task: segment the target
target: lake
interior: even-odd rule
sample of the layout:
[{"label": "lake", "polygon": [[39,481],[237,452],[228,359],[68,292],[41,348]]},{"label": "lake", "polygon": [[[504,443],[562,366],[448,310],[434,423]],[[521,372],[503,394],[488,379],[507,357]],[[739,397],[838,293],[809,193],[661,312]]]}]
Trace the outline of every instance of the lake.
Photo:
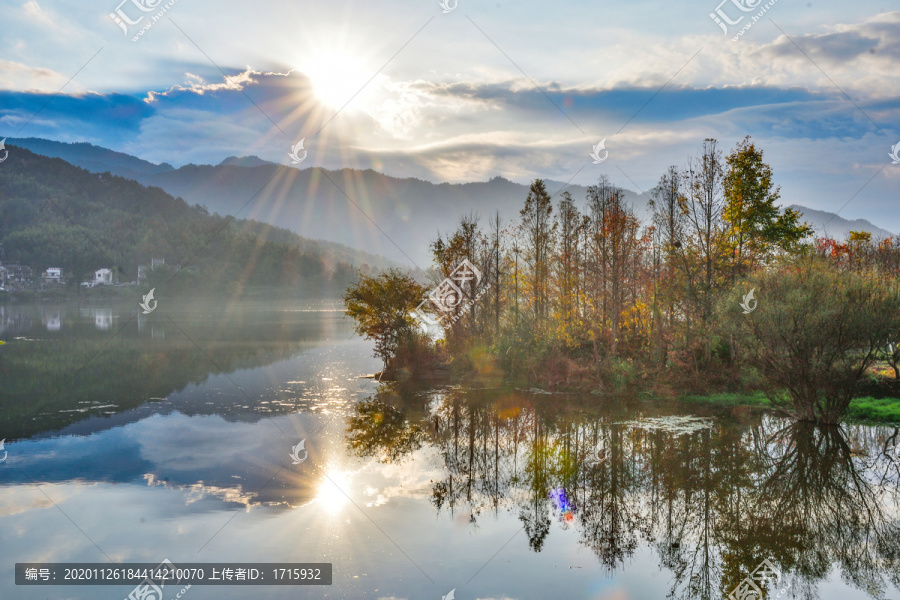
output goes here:
[{"label": "lake", "polygon": [[[272,302],[164,307],[146,316],[134,305],[0,305],[0,429],[7,456],[0,468],[0,599],[126,599],[133,586],[15,587],[12,567],[15,562],[332,562],[333,585],[317,587],[192,586],[183,599],[301,598],[420,599],[516,599],[723,599],[741,586],[740,598],[900,599],[900,458],[897,427],[854,425],[822,429],[743,408],[713,408],[652,399],[554,393],[504,387],[382,385],[360,376],[380,369],[370,343],[358,337],[336,300],[289,305]],[[767,577],[751,579],[757,595],[750,595],[746,578],[763,563]],[[167,586],[165,600],[180,591]]]}]

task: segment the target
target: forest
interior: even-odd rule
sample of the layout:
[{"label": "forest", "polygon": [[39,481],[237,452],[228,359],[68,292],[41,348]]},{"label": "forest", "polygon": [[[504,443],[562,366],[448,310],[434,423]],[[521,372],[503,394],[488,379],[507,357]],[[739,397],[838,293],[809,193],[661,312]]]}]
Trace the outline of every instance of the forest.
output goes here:
[{"label": "forest", "polygon": [[72,292],[77,293],[81,281],[98,268],[114,268],[121,283],[137,280],[138,265],[150,264],[152,258],[164,258],[167,266],[151,276],[148,286],[170,281],[168,290],[182,293],[203,291],[236,293],[255,286],[315,289],[329,282],[339,291],[357,272],[351,264],[352,251],[331,251],[288,231],[260,223],[212,214],[199,205],[191,206],[158,188],[146,187],[134,181],[105,173],[96,175],[58,159],[38,155],[16,147],[16,160],[6,163],[0,173],[0,240],[8,261],[33,267],[37,280],[47,267],[62,267]]},{"label": "forest", "polygon": [[[696,155],[666,171],[651,192],[652,219],[642,224],[618,187],[602,176],[580,203],[564,190],[553,198],[540,178],[533,182],[518,217],[508,222],[495,213],[484,226],[479,214],[463,215],[456,229],[439,235],[431,245],[435,266],[430,287],[422,286],[397,270],[360,278],[345,294],[348,314],[356,319],[359,332],[376,340],[376,353],[395,376],[420,376],[450,362],[456,372],[497,380],[534,382],[547,389],[576,389],[604,394],[643,389],[659,395],[760,390],[774,406],[798,419],[834,423],[842,418],[859,387],[877,365],[889,366],[885,385],[896,390],[900,352],[899,239],[874,240],[867,232],[852,232],[846,242],[816,237],[797,211],[780,207],[780,190],[760,148],[747,136],[726,155],[715,139],[705,139]],[[463,262],[473,269],[448,295],[436,294]]]}]

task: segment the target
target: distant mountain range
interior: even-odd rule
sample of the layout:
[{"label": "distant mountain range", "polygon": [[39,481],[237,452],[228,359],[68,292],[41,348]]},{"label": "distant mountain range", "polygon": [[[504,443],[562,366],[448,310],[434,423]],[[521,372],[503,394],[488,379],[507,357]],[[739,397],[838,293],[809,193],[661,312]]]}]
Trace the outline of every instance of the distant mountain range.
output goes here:
[{"label": "distant mountain range", "polygon": [[813,209],[795,204],[789,207],[803,213],[803,220],[810,224],[817,236],[841,240],[848,239],[850,231],[865,231],[871,233],[874,239],[881,239],[895,236],[896,234],[876,226],[869,221],[863,219],[849,220],[830,212]]},{"label": "distant mountain range", "polygon": [[[25,147],[36,153],[58,157],[93,172],[107,171],[159,188],[190,203],[205,206],[212,212],[252,219],[286,228],[303,236],[328,240],[388,257],[404,264],[414,263],[424,269],[430,265],[429,245],[440,232],[454,229],[462,215],[477,212],[484,220],[498,211],[505,223],[516,219],[528,193],[528,187],[497,176],[489,181],[459,184],[435,183],[412,178],[396,178],[372,170],[297,168],[272,163],[255,156],[227,158],[217,165],[188,165],[175,169],[165,163],[158,165],[125,154],[86,144],[69,144],[33,138],[15,140],[10,138],[7,143]],[[794,205],[818,234],[843,239],[850,230],[867,231],[877,238],[894,235],[864,220],[850,221],[831,213]],[[565,189],[580,203],[584,201],[587,187],[546,180],[547,188],[558,200],[558,193]],[[646,222],[649,215],[648,197],[625,189],[626,200],[632,204],[638,217]]]},{"label": "distant mountain range", "polygon": [[[286,229],[252,220],[210,215],[207,209],[167,194],[164,190],[106,172],[93,173],[58,158],[41,155],[9,143],[0,174],[0,239],[3,262],[31,267],[33,276],[14,277],[7,291],[18,293],[40,283],[43,270],[58,267],[72,290],[80,291],[79,283],[93,278],[95,271],[106,267],[121,284],[142,279],[142,271],[149,288],[161,287],[157,293],[191,295],[239,296],[245,293],[274,293],[295,297],[336,297],[357,275],[357,268],[380,270],[394,265],[386,259],[330,241],[311,240]],[[141,269],[142,265],[153,264],[153,258],[166,261],[154,269]]]},{"label": "distant mountain range", "polygon": [[23,147],[37,154],[61,159],[92,172],[99,173],[108,171],[113,174],[132,179],[136,179],[139,175],[148,175],[175,170],[171,165],[164,163],[158,165],[130,155],[85,143],[68,143],[38,138],[24,138],[20,139],[8,138],[7,143],[13,145]]}]

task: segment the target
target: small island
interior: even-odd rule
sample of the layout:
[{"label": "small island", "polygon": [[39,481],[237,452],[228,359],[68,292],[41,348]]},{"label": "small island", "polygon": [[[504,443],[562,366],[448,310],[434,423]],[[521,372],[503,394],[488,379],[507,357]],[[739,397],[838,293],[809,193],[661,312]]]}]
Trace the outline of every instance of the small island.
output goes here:
[{"label": "small island", "polygon": [[361,276],[345,293],[346,313],[356,321],[358,333],[372,339],[384,366],[378,380],[435,380],[536,386],[541,389],[589,392],[603,398],[638,394],[703,402],[770,407],[798,420],[835,425],[843,420],[900,421],[900,239],[874,240],[868,232],[852,232],[845,242],[815,236],[798,211],[779,206],[780,192],[761,149],[747,136],[725,157],[714,139],[705,139],[698,153],[682,167],[670,166],[651,193],[649,223],[643,224],[618,187],[602,176],[580,203],[564,189],[552,196],[541,179],[533,181],[517,220],[505,223],[498,212],[483,228],[479,214],[463,215],[456,230],[438,236],[430,246],[435,266],[428,285],[397,269]]}]

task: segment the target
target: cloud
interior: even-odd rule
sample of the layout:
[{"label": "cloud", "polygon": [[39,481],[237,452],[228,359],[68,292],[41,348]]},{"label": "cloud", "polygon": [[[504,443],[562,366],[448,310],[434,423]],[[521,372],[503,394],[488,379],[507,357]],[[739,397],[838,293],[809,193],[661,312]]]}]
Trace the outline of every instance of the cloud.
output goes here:
[{"label": "cloud", "polygon": [[45,137],[62,141],[92,141],[105,146],[117,146],[125,142],[137,132],[142,122],[154,113],[154,109],[132,96],[114,93],[107,94],[89,93],[75,95],[0,91],[0,125],[4,130],[4,135],[17,136],[22,130],[22,136]]},{"label": "cloud", "polygon": [[184,73],[187,80],[184,84],[175,84],[167,90],[162,92],[148,91],[144,102],[151,103],[155,102],[158,98],[173,95],[177,92],[187,92],[199,95],[203,95],[209,92],[214,92],[226,90],[231,91],[243,91],[247,86],[258,82],[253,76],[276,76],[287,77],[291,75],[291,71],[285,73],[263,72],[255,70],[248,66],[245,70],[234,75],[223,75],[223,81],[218,83],[207,83],[202,76],[191,73]]},{"label": "cloud", "polygon": [[880,62],[900,60],[900,11],[888,13],[883,13],[860,23],[828,26],[824,33],[812,33],[790,36],[780,35],[775,41],[759,50],[761,55],[772,59],[791,60],[806,59],[798,52],[797,45],[807,55],[820,66],[844,70],[853,61],[864,59],[875,66]]},{"label": "cloud", "polygon": [[36,0],[29,0],[22,5],[23,12],[28,19],[39,24],[52,26],[56,27],[56,20],[53,15],[42,9]]},{"label": "cloud", "polygon": [[26,90],[31,92],[56,91],[65,82],[65,78],[57,72],[51,69],[40,67],[31,67],[19,62],[0,59],[0,90]]}]

